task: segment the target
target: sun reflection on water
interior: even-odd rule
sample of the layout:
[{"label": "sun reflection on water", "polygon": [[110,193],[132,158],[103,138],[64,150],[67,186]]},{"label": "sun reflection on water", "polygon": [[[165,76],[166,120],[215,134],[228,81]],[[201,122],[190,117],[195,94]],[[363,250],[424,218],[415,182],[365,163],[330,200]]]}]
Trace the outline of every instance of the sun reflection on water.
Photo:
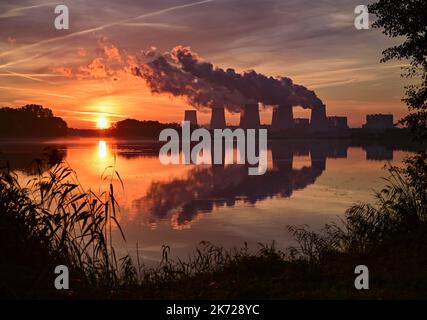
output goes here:
[{"label": "sun reflection on water", "polygon": [[107,146],[106,141],[102,140],[100,140],[98,144],[98,154],[99,158],[103,160],[104,159],[107,157]]}]

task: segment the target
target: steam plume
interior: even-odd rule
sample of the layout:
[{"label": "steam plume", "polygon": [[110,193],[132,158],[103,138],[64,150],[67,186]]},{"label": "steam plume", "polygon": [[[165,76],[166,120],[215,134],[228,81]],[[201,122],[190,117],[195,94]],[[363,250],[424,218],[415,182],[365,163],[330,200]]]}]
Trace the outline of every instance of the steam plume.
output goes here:
[{"label": "steam plume", "polygon": [[198,109],[223,107],[232,112],[239,112],[246,103],[261,103],[268,106],[281,105],[290,105],[313,109],[323,105],[322,101],[318,98],[314,92],[300,85],[294,84],[290,78],[284,77],[269,77],[251,70],[241,73],[229,68],[225,70],[203,60],[188,47],[177,46],[170,52],[159,55],[155,49],[143,52],[143,57],[146,62],[134,68],[134,74],[144,79],[153,93],[165,93],[186,98],[189,104]]}]

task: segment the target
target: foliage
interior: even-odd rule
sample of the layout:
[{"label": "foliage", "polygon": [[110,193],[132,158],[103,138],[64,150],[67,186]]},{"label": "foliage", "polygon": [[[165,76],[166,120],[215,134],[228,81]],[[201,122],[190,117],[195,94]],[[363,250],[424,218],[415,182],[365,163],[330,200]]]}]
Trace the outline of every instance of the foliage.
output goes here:
[{"label": "foliage", "polygon": [[377,19],[373,25],[376,28],[383,28],[383,33],[392,38],[399,38],[403,37],[404,42],[387,49],[383,51],[383,56],[382,63],[394,59],[405,59],[409,60],[410,65],[406,70],[405,77],[418,79],[419,83],[407,87],[406,96],[403,100],[408,106],[410,114],[400,120],[401,124],[406,125],[411,129],[415,139],[424,143],[427,139],[427,2],[423,0],[381,0],[369,6],[369,11],[377,16]]},{"label": "foliage", "polygon": [[34,137],[57,136],[62,136],[67,134],[67,124],[63,119],[54,116],[52,110],[43,107],[39,105],[26,105],[19,108],[11,108],[5,107],[0,109],[0,136],[15,137],[29,136]]},{"label": "foliage", "polygon": [[118,285],[120,271],[112,244],[112,226],[114,225],[120,229],[117,218],[118,205],[114,195],[113,176],[119,177],[115,171],[103,178],[107,180],[110,179],[108,191],[97,194],[90,190],[86,191],[81,187],[73,170],[61,163],[56,165],[46,174],[40,175],[33,179],[24,187],[20,186],[18,176],[4,167],[0,175],[0,204],[7,205],[7,209],[0,212],[3,220],[7,216],[21,222],[26,228],[20,236],[36,238],[49,252],[53,260],[58,261],[77,271],[91,285],[101,285],[111,287]]},{"label": "foliage", "polygon": [[292,232],[298,243],[298,247],[290,248],[294,256],[313,261],[320,261],[329,256],[341,254],[364,254],[376,249],[381,245],[405,234],[414,234],[427,225],[427,158],[407,158],[405,167],[388,166],[389,177],[385,179],[387,183],[385,187],[375,194],[376,201],[374,205],[362,203],[355,204],[347,210],[341,224],[327,224],[320,233],[309,230],[305,227],[300,228],[289,226],[288,230]]},{"label": "foliage", "polygon": [[179,128],[178,124],[164,124],[157,121],[141,121],[133,119],[128,119],[116,122],[109,131],[113,136],[118,137],[140,137],[157,138],[162,130],[168,128],[177,129]]}]

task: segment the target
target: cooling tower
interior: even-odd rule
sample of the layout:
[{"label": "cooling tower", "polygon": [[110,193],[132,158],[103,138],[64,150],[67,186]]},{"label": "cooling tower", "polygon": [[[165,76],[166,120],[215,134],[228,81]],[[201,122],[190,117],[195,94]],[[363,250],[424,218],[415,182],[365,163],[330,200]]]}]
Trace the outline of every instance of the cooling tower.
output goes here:
[{"label": "cooling tower", "polygon": [[245,129],[252,128],[259,128],[260,126],[260,120],[258,104],[246,104],[241,112],[240,125],[240,127]]},{"label": "cooling tower", "polygon": [[277,131],[289,129],[293,127],[294,126],[293,111],[293,110],[291,105],[279,105],[273,109],[272,123],[271,124],[272,129]]},{"label": "cooling tower", "polygon": [[210,127],[212,129],[224,129],[226,126],[225,117],[225,113],[224,108],[212,108],[211,120]]},{"label": "cooling tower", "polygon": [[321,105],[323,106],[313,108],[311,112],[311,117],[310,126],[313,131],[327,131],[328,127],[328,121],[326,115],[326,109],[325,105]]},{"label": "cooling tower", "polygon": [[184,121],[189,121],[192,126],[197,126],[197,115],[196,110],[185,110],[185,114]]}]

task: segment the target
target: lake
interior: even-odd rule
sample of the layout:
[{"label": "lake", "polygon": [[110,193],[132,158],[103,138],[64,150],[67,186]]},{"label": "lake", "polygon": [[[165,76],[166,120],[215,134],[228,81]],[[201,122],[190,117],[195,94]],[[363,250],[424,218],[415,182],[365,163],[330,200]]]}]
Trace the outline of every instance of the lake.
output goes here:
[{"label": "lake", "polygon": [[[111,165],[119,173],[124,185],[124,190],[116,176],[114,182],[116,195],[120,206],[119,220],[126,236],[126,242],[121,241],[117,229],[114,234],[118,254],[128,252],[134,256],[138,245],[140,256],[145,264],[152,265],[161,260],[161,248],[163,244],[171,246],[171,256],[185,259],[202,240],[228,248],[244,246],[245,241],[251,250],[255,250],[260,242],[264,244],[274,241],[280,249],[294,243],[286,229],[286,225],[307,225],[314,229],[318,229],[327,223],[339,220],[350,205],[358,201],[373,202],[373,189],[379,190],[384,184],[383,178],[388,173],[382,168],[386,162],[399,163],[408,153],[392,146],[355,144],[349,141],[305,140],[284,140],[268,141],[268,171],[262,176],[249,176],[246,165],[162,165],[158,158],[159,143],[154,141],[129,141],[106,138],[83,138],[31,142],[1,142],[0,147],[2,162],[9,161],[11,167],[19,172],[20,179],[24,182],[37,173],[33,159],[42,156],[46,147],[56,148],[59,156],[75,170],[84,188],[99,191],[106,190],[107,182],[102,179],[112,169],[104,170]],[[47,170],[49,166],[41,168]]]}]

